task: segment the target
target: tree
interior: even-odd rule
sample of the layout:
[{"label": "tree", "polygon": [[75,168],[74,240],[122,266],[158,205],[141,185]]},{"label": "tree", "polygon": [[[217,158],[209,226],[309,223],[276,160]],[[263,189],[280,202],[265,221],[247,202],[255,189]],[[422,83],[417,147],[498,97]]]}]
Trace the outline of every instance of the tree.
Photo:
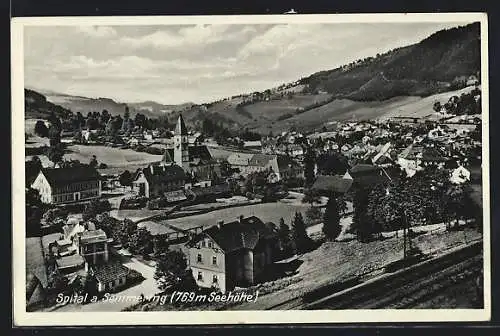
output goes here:
[{"label": "tree", "polygon": [[436,101],[433,106],[433,110],[436,112],[440,112],[442,107],[440,102],[438,101]]},{"label": "tree", "polygon": [[310,186],[314,183],[315,177],[314,167],[315,165],[315,156],[313,151],[309,148],[306,152],[304,159],[304,169],[305,185],[306,187]]},{"label": "tree", "polygon": [[340,220],[340,214],[339,207],[337,201],[335,197],[330,197],[328,201],[324,215],[323,222],[323,232],[328,240],[333,240],[338,237],[341,231]]},{"label": "tree", "polygon": [[129,244],[131,237],[135,232],[137,228],[137,225],[131,220],[127,218],[125,218],[121,223],[121,225],[119,225],[119,228],[117,233],[118,239],[123,246],[125,248],[129,248]]},{"label": "tree", "polygon": [[303,253],[309,250],[311,246],[311,241],[307,233],[305,223],[302,216],[301,212],[296,212],[292,225],[292,235],[296,248],[299,253]]},{"label": "tree", "polygon": [[44,121],[40,120],[38,120],[35,125],[34,130],[35,134],[39,136],[40,137],[48,137],[48,129],[45,124]]},{"label": "tree", "polygon": [[131,173],[127,170],[125,170],[119,177],[119,181],[122,186],[131,186],[133,181],[133,177]]},{"label": "tree", "polygon": [[98,162],[96,156],[97,155],[93,155],[91,161],[90,159],[89,165],[90,167],[95,168],[98,166]]},{"label": "tree", "polygon": [[369,240],[371,235],[371,230],[367,212],[368,200],[368,191],[362,188],[358,188],[355,192],[353,200],[353,206],[354,210],[352,226],[357,237],[360,242],[365,242]]},{"label": "tree", "polygon": [[137,228],[133,235],[130,237],[129,244],[129,249],[131,253],[138,254],[145,256],[153,252],[153,243],[151,234],[144,228]]},{"label": "tree", "polygon": [[282,257],[285,258],[292,255],[294,252],[294,245],[292,239],[291,232],[289,226],[285,224],[284,218],[280,218],[280,221],[278,231],[278,237],[280,242],[282,253]]},{"label": "tree", "polygon": [[86,205],[83,213],[82,214],[82,218],[85,222],[86,221],[94,219],[97,215],[111,210],[111,205],[108,200],[103,200],[95,199],[90,202],[90,203]]},{"label": "tree", "polygon": [[170,285],[174,285],[179,283],[183,278],[186,274],[187,261],[183,253],[179,251],[170,251],[160,256],[156,261],[156,268],[154,277],[158,284],[158,287],[162,290],[167,289]]},{"label": "tree", "polygon": [[31,237],[40,236],[41,226],[41,219],[43,215],[43,206],[38,190],[28,187],[25,191],[25,200],[26,222],[25,221],[26,229],[26,237]]},{"label": "tree", "polygon": [[320,198],[319,194],[314,190],[312,189],[306,189],[304,192],[304,196],[302,199],[302,203],[308,203],[312,205],[319,202]]},{"label": "tree", "polygon": [[322,213],[319,207],[310,206],[306,211],[305,215],[309,223],[309,224],[313,224],[322,217]]},{"label": "tree", "polygon": [[61,143],[57,143],[50,146],[47,151],[47,156],[52,163],[53,161],[54,166],[62,161],[62,159],[64,155],[64,148],[62,144]]}]

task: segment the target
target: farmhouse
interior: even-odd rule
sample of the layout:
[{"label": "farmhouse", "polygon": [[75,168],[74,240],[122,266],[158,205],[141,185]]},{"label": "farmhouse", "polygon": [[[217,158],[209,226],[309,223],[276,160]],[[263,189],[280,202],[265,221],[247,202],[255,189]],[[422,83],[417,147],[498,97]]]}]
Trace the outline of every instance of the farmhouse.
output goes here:
[{"label": "farmhouse", "polygon": [[32,184],[32,188],[38,190],[40,194],[42,202],[50,204],[62,204],[81,201],[87,201],[101,197],[101,185],[100,176],[96,169],[88,166],[78,166],[76,167],[54,168],[42,168],[34,182]]},{"label": "farmhouse", "polygon": [[198,285],[207,288],[217,288],[223,292],[230,290],[236,286],[247,286],[252,285],[261,280],[266,268],[274,262],[273,247],[277,245],[277,237],[273,223],[265,223],[255,216],[245,218],[241,215],[238,220],[226,224],[222,221],[198,234],[187,244],[188,264]]}]

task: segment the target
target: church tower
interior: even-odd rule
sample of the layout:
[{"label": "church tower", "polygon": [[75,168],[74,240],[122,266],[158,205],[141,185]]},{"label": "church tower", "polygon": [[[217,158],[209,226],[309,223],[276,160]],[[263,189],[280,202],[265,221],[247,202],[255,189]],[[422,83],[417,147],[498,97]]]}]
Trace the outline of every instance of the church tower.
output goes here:
[{"label": "church tower", "polygon": [[174,162],[185,170],[188,170],[189,166],[188,138],[187,130],[183,119],[181,114],[179,115],[176,126],[174,134]]}]

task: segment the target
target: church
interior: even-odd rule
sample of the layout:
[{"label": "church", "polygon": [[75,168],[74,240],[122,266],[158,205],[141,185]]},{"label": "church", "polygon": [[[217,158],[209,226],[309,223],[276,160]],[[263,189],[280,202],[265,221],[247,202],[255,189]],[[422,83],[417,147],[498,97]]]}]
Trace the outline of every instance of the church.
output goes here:
[{"label": "church", "polygon": [[187,177],[187,184],[191,183],[192,186],[207,187],[220,178],[220,164],[214,159],[205,145],[194,144],[190,144],[188,140],[188,132],[184,121],[182,115],[179,115],[174,133],[174,148],[167,148],[164,157],[164,162],[172,162],[181,167],[182,167]]},{"label": "church", "polygon": [[219,163],[213,159],[207,147],[199,144],[189,144],[187,128],[181,114],[179,115],[174,133],[174,147],[165,149],[162,161],[154,163],[143,169],[139,169],[133,182],[134,188],[138,191],[139,195],[149,197],[157,197],[183,189],[190,189],[194,187],[209,187],[217,183],[221,175]]}]

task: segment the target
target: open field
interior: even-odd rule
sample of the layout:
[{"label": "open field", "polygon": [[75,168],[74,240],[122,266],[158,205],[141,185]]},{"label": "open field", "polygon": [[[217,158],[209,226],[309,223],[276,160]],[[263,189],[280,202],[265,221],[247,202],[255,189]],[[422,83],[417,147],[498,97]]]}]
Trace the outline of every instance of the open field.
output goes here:
[{"label": "open field", "polygon": [[66,159],[80,160],[82,162],[89,162],[94,154],[96,156],[99,163],[104,163],[108,165],[108,167],[126,167],[129,165],[133,165],[142,164],[146,165],[152,162],[161,161],[162,157],[161,155],[154,155],[142,152],[136,152],[131,149],[124,149],[102,146],[72,145],[68,147],[68,153],[64,154]]},{"label": "open field", "polygon": [[366,119],[384,119],[397,116],[424,117],[434,114],[433,107],[434,101],[440,101],[443,105],[452,96],[470,92],[475,87],[471,86],[464,89],[437,94],[426,97],[410,96],[396,97],[383,101],[370,101],[364,102],[345,99],[337,99],[329,103],[284,120],[261,125],[254,129],[263,134],[267,134],[271,128],[273,132],[279,132],[288,129],[293,126],[302,129],[311,129],[318,128],[331,121],[340,121],[355,118],[359,120]]},{"label": "open field", "polygon": [[223,220],[226,222],[235,221],[241,215],[246,216],[244,217],[255,215],[265,222],[272,222],[278,225],[280,218],[284,218],[286,224],[290,224],[296,211],[302,212],[303,216],[309,205],[290,205],[276,202],[278,203],[268,203],[236,207],[212,211],[208,213],[180,218],[164,220],[167,223],[176,226],[182,229],[186,229],[198,226],[203,226],[208,227],[216,224],[218,220]]}]

